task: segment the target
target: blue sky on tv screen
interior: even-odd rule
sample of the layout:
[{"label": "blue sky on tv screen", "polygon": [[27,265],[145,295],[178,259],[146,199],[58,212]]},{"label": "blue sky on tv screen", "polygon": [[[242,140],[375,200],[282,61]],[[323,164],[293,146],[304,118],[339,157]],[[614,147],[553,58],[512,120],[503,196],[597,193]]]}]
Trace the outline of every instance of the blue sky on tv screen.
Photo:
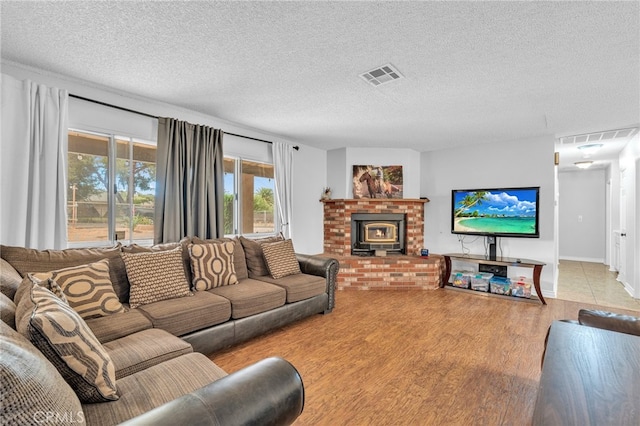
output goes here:
[{"label": "blue sky on tv screen", "polygon": [[[536,195],[537,191],[533,189],[510,189],[508,190],[498,190],[486,191],[486,197],[479,203],[474,205],[464,212],[467,214],[477,211],[479,215],[497,215],[527,217],[533,217],[536,213]],[[476,191],[457,191],[455,194],[455,208],[457,209],[462,206],[461,202],[466,196],[474,193]]]}]

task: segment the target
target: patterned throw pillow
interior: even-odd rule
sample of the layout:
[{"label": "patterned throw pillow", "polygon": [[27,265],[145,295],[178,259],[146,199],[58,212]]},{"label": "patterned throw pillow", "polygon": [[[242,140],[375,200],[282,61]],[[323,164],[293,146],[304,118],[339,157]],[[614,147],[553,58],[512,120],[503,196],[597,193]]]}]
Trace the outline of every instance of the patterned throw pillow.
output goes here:
[{"label": "patterned throw pillow", "polygon": [[278,279],[289,275],[300,274],[301,272],[298,260],[296,259],[294,248],[291,240],[288,239],[283,241],[271,243],[266,243],[262,245],[263,254],[270,274],[273,279]]},{"label": "patterned throw pillow", "polygon": [[239,238],[245,252],[248,274],[249,278],[264,276],[269,275],[269,271],[264,259],[262,247],[263,244],[285,240],[281,236],[277,236],[254,239],[249,239],[241,236]]},{"label": "patterned throw pillow", "polygon": [[32,342],[55,367],[75,392],[82,403],[88,403],[118,400],[114,365],[108,354],[83,320],[77,313],[45,288],[38,285],[32,285],[29,297],[25,297],[21,303],[29,304],[31,308],[28,321],[19,321],[19,331]]},{"label": "patterned throw pillow", "polygon": [[55,287],[59,286],[64,294],[69,305],[84,319],[89,319],[124,312],[125,308],[120,302],[115,292],[110,278],[109,259],[104,259],[94,263],[61,269],[45,273],[32,274],[35,278],[43,281],[49,280],[51,284],[47,287],[56,295]]},{"label": "patterned throw pillow", "polygon": [[231,241],[222,243],[190,244],[189,249],[193,278],[193,288],[197,291],[202,291],[221,286],[236,284],[238,281],[236,274],[233,260],[235,243]]},{"label": "patterned throw pillow", "polygon": [[35,284],[48,289],[50,291],[63,302],[68,305],[70,305],[61,287],[51,278],[47,278],[46,280],[42,280],[38,278],[33,274],[29,273],[24,280],[28,280],[32,285]]},{"label": "patterned throw pillow", "polygon": [[192,295],[184,270],[182,256],[182,246],[178,246],[176,249],[164,251],[144,253],[121,253],[123,259],[131,287],[129,303],[132,308],[158,301],[188,296]]}]

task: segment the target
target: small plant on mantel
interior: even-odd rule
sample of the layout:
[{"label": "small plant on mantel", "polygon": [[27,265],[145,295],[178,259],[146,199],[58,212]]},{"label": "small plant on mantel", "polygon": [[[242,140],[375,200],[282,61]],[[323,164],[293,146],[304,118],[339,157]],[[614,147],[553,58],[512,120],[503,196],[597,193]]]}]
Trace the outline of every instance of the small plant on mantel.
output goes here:
[{"label": "small plant on mantel", "polygon": [[331,199],[331,188],[329,187],[325,187],[323,190],[321,197],[321,200],[327,200]]}]

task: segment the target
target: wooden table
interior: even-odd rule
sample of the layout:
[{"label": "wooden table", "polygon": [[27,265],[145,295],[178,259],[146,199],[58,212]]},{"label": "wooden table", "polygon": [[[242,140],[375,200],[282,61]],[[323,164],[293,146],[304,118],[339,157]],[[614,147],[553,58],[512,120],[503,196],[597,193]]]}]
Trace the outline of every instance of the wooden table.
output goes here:
[{"label": "wooden table", "polygon": [[640,425],[640,337],[576,324],[556,321],[551,326],[533,418],[533,425],[631,425],[636,426]]},{"label": "wooden table", "polygon": [[472,263],[481,264],[507,266],[516,267],[533,268],[533,283],[538,297],[542,303],[546,305],[540,286],[540,278],[542,267],[546,264],[535,260],[525,259],[521,259],[505,257],[498,257],[494,260],[490,260],[486,256],[480,255],[463,254],[457,253],[449,253],[443,255],[445,260],[445,276],[440,286],[443,287],[449,280],[451,272],[451,258],[458,260]]}]

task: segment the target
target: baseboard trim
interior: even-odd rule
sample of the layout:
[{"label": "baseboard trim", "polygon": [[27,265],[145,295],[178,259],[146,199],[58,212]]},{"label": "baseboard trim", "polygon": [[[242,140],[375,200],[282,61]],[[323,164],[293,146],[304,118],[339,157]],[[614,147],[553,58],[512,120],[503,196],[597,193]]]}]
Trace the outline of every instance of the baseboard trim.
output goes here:
[{"label": "baseboard trim", "polygon": [[599,263],[604,264],[605,259],[603,258],[590,258],[584,257],[564,256],[559,256],[559,260],[576,261],[580,262]]}]

